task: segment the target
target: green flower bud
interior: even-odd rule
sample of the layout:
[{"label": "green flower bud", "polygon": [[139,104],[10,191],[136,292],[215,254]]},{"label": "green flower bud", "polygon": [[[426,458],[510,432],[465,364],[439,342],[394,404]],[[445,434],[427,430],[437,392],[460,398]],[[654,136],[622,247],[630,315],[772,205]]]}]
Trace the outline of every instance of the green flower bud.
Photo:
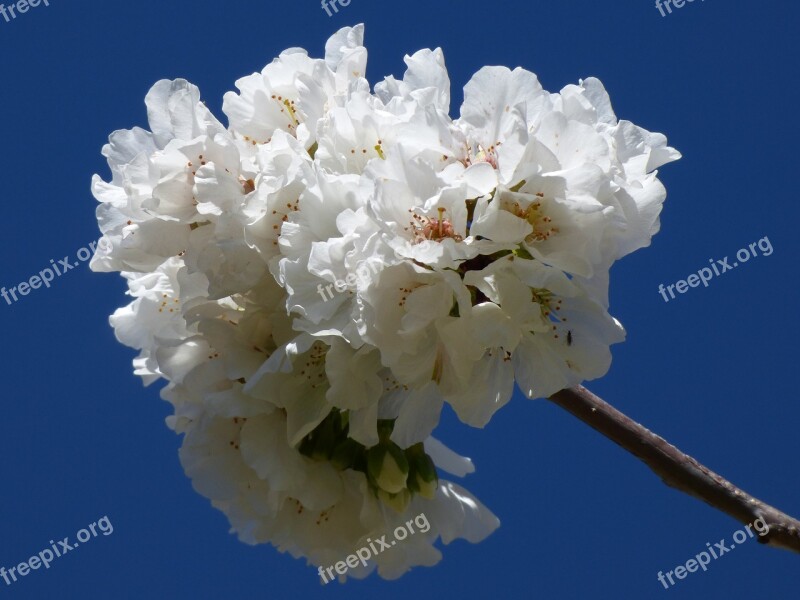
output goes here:
[{"label": "green flower bud", "polygon": [[367,465],[370,477],[375,481],[379,488],[393,494],[397,494],[406,487],[409,470],[409,465],[404,453],[394,442],[383,442],[369,449]]},{"label": "green flower bud", "polygon": [[430,457],[425,453],[423,443],[418,443],[406,450],[406,456],[408,457],[409,465],[408,489],[418,494],[427,499],[434,499],[436,491],[438,487],[438,475],[435,465]]}]

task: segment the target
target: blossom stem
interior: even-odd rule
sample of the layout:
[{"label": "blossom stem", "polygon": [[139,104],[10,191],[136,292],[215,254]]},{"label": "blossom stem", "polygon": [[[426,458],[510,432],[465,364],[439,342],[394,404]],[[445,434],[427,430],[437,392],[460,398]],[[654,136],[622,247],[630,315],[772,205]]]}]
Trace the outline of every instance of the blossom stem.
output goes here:
[{"label": "blossom stem", "polygon": [[769,528],[768,533],[757,538],[762,543],[800,553],[800,521],[767,504],[745,492],[649,430],[622,413],[582,386],[578,386],[555,393],[549,400],[573,415],[641,460],[669,486],[701,500],[732,517],[743,524],[751,524],[760,517]]}]

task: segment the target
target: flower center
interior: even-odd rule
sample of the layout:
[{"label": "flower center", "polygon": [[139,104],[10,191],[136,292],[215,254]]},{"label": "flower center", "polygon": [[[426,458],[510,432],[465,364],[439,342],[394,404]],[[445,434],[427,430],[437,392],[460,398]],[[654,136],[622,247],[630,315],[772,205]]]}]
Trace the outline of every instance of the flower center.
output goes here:
[{"label": "flower center", "polygon": [[404,229],[413,231],[414,243],[420,243],[424,241],[441,241],[448,238],[453,239],[458,242],[463,240],[463,237],[456,232],[451,220],[444,217],[446,209],[441,207],[437,209],[439,214],[438,218],[433,218],[425,216],[421,216],[409,209],[412,219],[409,226]]},{"label": "flower center", "polygon": [[465,166],[469,166],[475,164],[483,162],[490,164],[493,168],[497,169],[498,165],[497,146],[499,146],[501,142],[498,142],[486,149],[480,144],[476,146],[468,146],[466,158],[464,161]]},{"label": "flower center", "polygon": [[[564,332],[559,326],[563,326],[567,322],[567,318],[560,315],[562,300],[557,298],[551,291],[543,288],[531,288],[531,298],[533,302],[539,305],[541,313],[541,320],[544,331],[541,332],[552,333],[554,339],[559,339]],[[568,346],[572,344],[572,331],[566,333]]]},{"label": "flower center", "polygon": [[[559,228],[554,225],[551,217],[547,215],[543,205],[544,195],[541,191],[535,194],[536,198],[527,208],[523,209],[517,201],[507,203],[504,208],[516,216],[527,221],[531,225],[533,230],[526,238],[526,242],[530,243],[547,241],[552,235],[560,232]],[[523,181],[518,188],[525,184]],[[511,191],[516,191],[516,187]]]},{"label": "flower center", "polygon": [[[540,242],[545,241],[552,235],[559,232],[559,229],[552,224],[552,218],[546,215],[543,209],[541,201],[537,200],[532,203],[525,212],[523,218],[529,222],[534,229],[525,241],[536,241]],[[536,196],[540,198],[544,195],[539,192]]]}]

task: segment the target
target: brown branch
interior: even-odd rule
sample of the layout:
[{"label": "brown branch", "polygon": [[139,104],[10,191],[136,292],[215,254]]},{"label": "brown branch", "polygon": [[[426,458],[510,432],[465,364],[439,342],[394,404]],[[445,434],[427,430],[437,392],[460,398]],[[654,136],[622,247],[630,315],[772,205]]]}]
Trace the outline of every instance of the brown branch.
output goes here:
[{"label": "brown branch", "polygon": [[768,534],[757,538],[760,542],[800,553],[800,521],[753,497],[709,469],[611,406],[582,386],[559,391],[549,399],[641,460],[669,486],[701,500],[732,517],[743,524],[751,524],[760,517],[769,528]]}]

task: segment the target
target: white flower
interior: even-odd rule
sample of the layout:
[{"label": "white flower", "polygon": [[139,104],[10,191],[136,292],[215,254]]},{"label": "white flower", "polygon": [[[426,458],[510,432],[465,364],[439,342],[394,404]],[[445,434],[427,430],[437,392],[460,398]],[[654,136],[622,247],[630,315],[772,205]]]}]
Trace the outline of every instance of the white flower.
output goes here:
[{"label": "white flower", "polygon": [[225,95],[223,108],[237,137],[254,146],[270,142],[275,131],[284,131],[296,136],[306,148],[314,144],[317,123],[327,112],[346,97],[352,87],[365,88],[367,84],[363,79],[366,67],[367,52],[363,45],[363,26],[341,30],[327,42],[325,60],[309,58],[305,50],[297,48],[287,50],[260,72],[240,79],[235,83],[240,93],[229,92]]},{"label": "white flower", "polygon": [[95,271],[118,271],[126,278],[132,302],[110,317],[118,340],[139,351],[133,368],[147,385],[161,377],[168,382],[161,395],[174,406],[167,424],[183,437],[180,460],[195,489],[225,513],[240,539],[249,544],[267,543],[317,566],[330,566],[417,515],[426,514],[431,526],[349,573],[397,578],[413,566],[436,564],[442,557],[435,544],[460,538],[479,543],[499,525],[497,518],[467,491],[438,477],[444,471],[463,477],[475,467],[432,437],[446,402],[464,423],[481,428],[510,400],[515,384],[531,399],[604,375],[611,365],[610,346],[624,340],[624,328],[608,312],[609,269],[617,259],[651,242],[666,194],[655,169],[680,157],[663,137],[616,118],[603,85],[591,78],[552,94],[543,89],[533,72],[485,66],[467,84],[459,119],[450,118],[450,80],[440,48],[408,55],[402,81],[389,76],[369,91],[362,26],[341,29],[327,41],[324,59],[313,59],[301,48],[288,49],[260,72],[240,79],[222,103],[231,125],[226,129],[201,102],[198,88],[183,80],[157,82],[145,98],[150,128],[114,132],[105,148],[112,180],[92,179],[102,237],[91,265]]},{"label": "white flower", "polygon": [[97,211],[98,221],[104,237],[100,250],[92,260],[91,267],[99,271],[125,270],[143,272],[153,271],[165,260],[182,252],[187,245],[192,217],[197,214],[192,202],[192,189],[195,166],[188,163],[203,151],[203,140],[211,140],[216,136],[227,137],[225,129],[202,104],[196,87],[183,80],[169,81],[163,80],[154,85],[146,99],[152,133],[138,129],[116,132],[110,136],[110,143],[103,148],[113,175],[112,182],[103,182],[97,175],[93,179],[93,191],[100,204]]},{"label": "white flower", "polygon": [[267,542],[296,557],[304,557],[315,566],[330,566],[367,544],[368,539],[377,539],[421,513],[432,515],[430,531],[417,533],[398,546],[350,572],[351,577],[365,577],[377,567],[383,577],[396,578],[415,565],[435,565],[442,557],[432,544],[440,537],[445,544],[460,537],[477,544],[499,526],[497,518],[469,493],[453,483],[441,481],[433,500],[416,498],[400,513],[381,504],[369,490],[365,475],[353,470],[338,471],[328,464],[315,461],[300,454],[286,443],[286,419],[279,410],[243,418],[206,415],[190,424],[180,454],[182,463],[196,490],[227,514],[242,541],[253,544]]},{"label": "white flower", "polygon": [[406,56],[404,60],[408,67],[402,81],[397,81],[392,75],[375,85],[375,93],[386,104],[390,103],[393,98],[412,98],[422,107],[431,105],[445,114],[449,113],[450,103],[450,81],[445,65],[444,54],[438,47],[435,51],[421,50],[411,56]]},{"label": "white flower", "polygon": [[474,337],[492,353],[506,353],[507,359],[513,362],[515,380],[529,398],[548,396],[560,390],[605,375],[611,363],[610,345],[624,340],[624,329],[616,320],[609,316],[600,302],[592,298],[578,280],[569,278],[561,272],[538,261],[522,259],[511,255],[488,266],[485,270],[468,273],[464,278],[468,285],[474,285],[489,302],[478,304],[475,309],[481,328]]}]

